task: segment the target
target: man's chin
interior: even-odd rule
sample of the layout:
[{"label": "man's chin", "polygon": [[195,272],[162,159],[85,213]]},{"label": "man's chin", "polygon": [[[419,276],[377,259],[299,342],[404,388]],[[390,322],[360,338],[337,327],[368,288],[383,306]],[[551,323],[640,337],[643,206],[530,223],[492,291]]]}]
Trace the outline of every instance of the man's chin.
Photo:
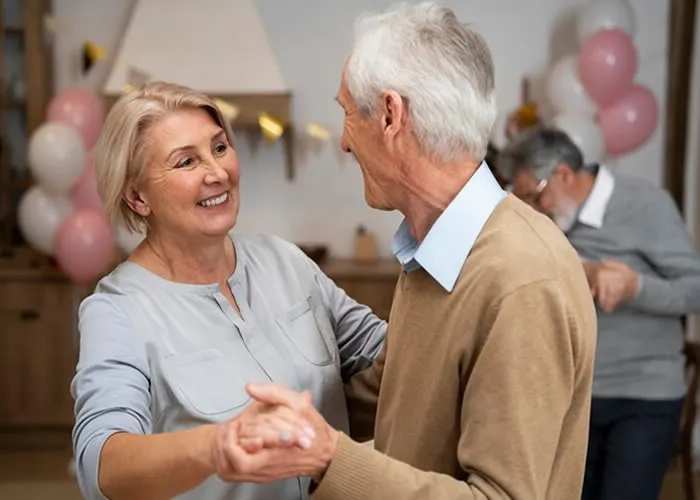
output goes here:
[{"label": "man's chin", "polygon": [[566,233],[572,228],[575,223],[576,219],[576,213],[562,213],[560,214],[555,214],[551,216],[553,221],[562,231]]},{"label": "man's chin", "polygon": [[378,198],[374,196],[369,192],[365,192],[365,201],[368,207],[376,210],[385,211],[389,211],[393,209],[389,207],[384,203]]}]

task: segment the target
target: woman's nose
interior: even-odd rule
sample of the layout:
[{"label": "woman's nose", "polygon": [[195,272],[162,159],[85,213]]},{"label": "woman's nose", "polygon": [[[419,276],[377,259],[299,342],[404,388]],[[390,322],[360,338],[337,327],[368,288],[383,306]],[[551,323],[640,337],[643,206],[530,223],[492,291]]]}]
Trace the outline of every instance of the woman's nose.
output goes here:
[{"label": "woman's nose", "polygon": [[205,182],[210,183],[218,183],[225,182],[228,178],[228,174],[226,170],[216,159],[212,158],[207,163],[207,172],[205,178]]}]

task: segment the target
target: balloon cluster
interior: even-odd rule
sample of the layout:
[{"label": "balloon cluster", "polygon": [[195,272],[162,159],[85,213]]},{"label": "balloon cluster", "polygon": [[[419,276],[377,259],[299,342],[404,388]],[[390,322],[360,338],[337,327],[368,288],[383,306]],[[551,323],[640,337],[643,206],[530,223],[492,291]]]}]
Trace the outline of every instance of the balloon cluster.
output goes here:
[{"label": "balloon cluster", "polygon": [[105,215],[103,205],[97,191],[92,150],[100,135],[104,119],[104,110],[100,98],[85,89],[76,87],[67,89],[54,97],[48,107],[45,122],[34,131],[29,141],[28,159],[29,169],[36,183],[27,190],[19,201],[17,215],[19,228],[28,244],[45,255],[52,256],[66,275],[75,283],[88,283],[110,270],[117,257],[117,245],[130,252],[119,240],[124,239],[120,231],[115,233]]},{"label": "balloon cluster", "polygon": [[645,143],[652,136],[657,124],[659,111],[657,102],[652,92],[647,87],[633,82],[638,66],[638,56],[632,39],[635,29],[634,13],[627,0],[595,0],[583,6],[576,19],[578,40],[580,44],[579,53],[562,58],[553,67],[547,77],[547,95],[556,113],[552,124],[568,133],[581,149],[586,162],[592,163],[630,153]]}]

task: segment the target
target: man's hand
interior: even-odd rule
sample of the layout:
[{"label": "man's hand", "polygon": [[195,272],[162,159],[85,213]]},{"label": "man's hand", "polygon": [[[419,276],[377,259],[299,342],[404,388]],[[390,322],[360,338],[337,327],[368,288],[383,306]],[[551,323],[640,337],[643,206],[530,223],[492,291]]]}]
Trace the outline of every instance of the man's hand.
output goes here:
[{"label": "man's hand", "polygon": [[[619,305],[632,299],[637,294],[639,287],[639,277],[637,273],[628,266],[618,261],[604,260],[597,264],[590,270],[591,276],[588,280],[594,297],[603,311],[608,312],[612,312],[617,309]],[[585,274],[589,275],[589,269]]]},{"label": "man's hand", "polygon": [[586,260],[582,260],[582,263],[589,286],[593,295],[596,282],[599,265],[598,263]]}]

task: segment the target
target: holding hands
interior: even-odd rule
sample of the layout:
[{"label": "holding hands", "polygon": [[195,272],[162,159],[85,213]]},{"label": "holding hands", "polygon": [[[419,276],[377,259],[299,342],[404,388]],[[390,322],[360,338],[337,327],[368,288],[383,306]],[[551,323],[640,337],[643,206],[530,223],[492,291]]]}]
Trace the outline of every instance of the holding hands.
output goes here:
[{"label": "holding hands", "polygon": [[634,298],[638,292],[640,284],[639,275],[635,271],[625,264],[617,261],[607,260],[596,262],[584,261],[583,264],[592,294],[603,311],[612,312],[622,304]]},{"label": "holding hands", "polygon": [[224,481],[264,483],[299,476],[310,477],[318,482],[334,456],[337,444],[337,431],[329,425],[313,406],[310,393],[299,393],[277,384],[251,384],[245,389],[255,401],[236,418],[218,425],[212,442],[211,461],[216,474]]}]

